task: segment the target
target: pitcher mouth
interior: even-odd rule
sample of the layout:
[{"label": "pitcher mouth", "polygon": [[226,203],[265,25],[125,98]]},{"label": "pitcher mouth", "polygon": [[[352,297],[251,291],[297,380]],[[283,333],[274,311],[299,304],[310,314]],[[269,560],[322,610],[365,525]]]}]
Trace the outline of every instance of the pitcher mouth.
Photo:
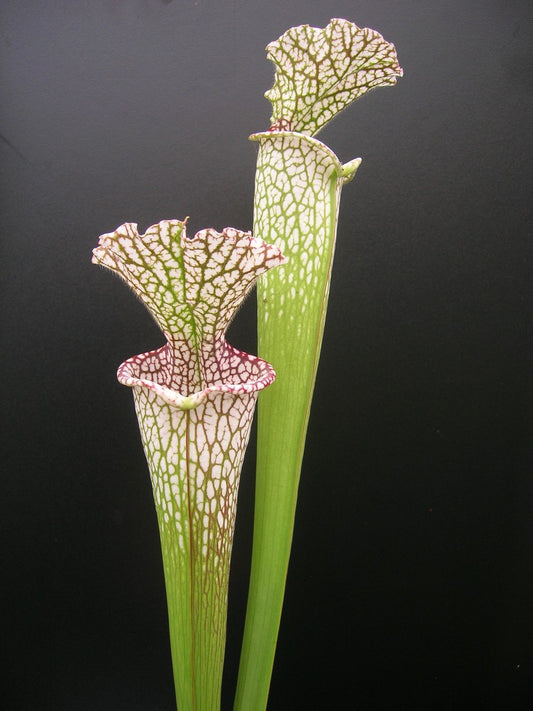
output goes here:
[{"label": "pitcher mouth", "polygon": [[220,379],[213,378],[203,389],[188,394],[186,385],[175,376],[172,364],[172,356],[170,347],[168,343],[160,348],[131,357],[120,365],[117,372],[117,377],[120,383],[133,388],[139,387],[149,389],[167,403],[179,409],[188,410],[197,407],[211,395],[221,394],[246,395],[256,393],[271,384],[276,376],[272,366],[260,358],[240,351],[227,344],[224,361],[224,376]]}]

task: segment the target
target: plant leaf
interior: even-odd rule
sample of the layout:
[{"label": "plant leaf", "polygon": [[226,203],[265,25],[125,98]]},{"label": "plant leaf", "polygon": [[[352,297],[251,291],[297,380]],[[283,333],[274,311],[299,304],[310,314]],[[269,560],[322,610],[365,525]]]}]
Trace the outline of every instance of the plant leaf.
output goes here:
[{"label": "plant leaf", "polygon": [[313,136],[338,113],[369,90],[381,86],[394,85],[403,72],[398,62],[394,45],[388,42],[375,30],[368,28],[360,28],[344,19],[335,18],[323,29],[303,25],[291,28],[278,39],[267,46],[267,56],[276,66],[274,86],[264,95],[272,102],[271,130],[289,130]]},{"label": "plant leaf", "polygon": [[121,275],[149,309],[168,340],[162,348],[128,358],[118,369],[118,381],[132,388],[141,435],[151,477],[159,525],[168,602],[170,636],[178,709],[219,710],[224,657],[229,569],[240,471],[249,435],[258,391],[270,384],[276,376],[271,366],[261,359],[236,350],[225,341],[225,332],[234,314],[259,275],[284,261],[279,249],[236,229],[226,228],[221,234],[210,228],[197,233],[193,239],[186,238],[185,222],[171,219],[152,226],[141,236],[135,224],[125,223],[114,232],[101,236],[92,260]]},{"label": "plant leaf", "polygon": [[313,392],[324,328],[336,235],[341,187],[353,177],[361,161],[357,158],[342,165],[335,154],[313,136],[342,109],[374,87],[392,85],[402,73],[393,45],[372,29],[361,29],[345,20],[335,19],[323,30],[305,25],[289,29],[281,38],[267,46],[268,57],[277,65],[274,86],[266,95],[273,104],[272,129],[250,136],[260,144],[255,183],[254,231],[280,247],[290,260],[284,269],[261,277],[258,288],[258,348],[260,355],[276,365],[279,379],[262,396],[258,409],[254,534],[248,604],[234,711],[266,710],[294,526],[298,487]]}]

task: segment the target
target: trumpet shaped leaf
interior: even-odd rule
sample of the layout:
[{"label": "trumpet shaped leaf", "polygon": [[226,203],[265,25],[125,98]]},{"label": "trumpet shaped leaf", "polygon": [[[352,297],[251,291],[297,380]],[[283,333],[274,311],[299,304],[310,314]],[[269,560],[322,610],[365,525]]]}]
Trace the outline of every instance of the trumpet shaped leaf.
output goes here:
[{"label": "trumpet shaped leaf", "polygon": [[238,351],[225,341],[225,331],[234,314],[259,275],[284,261],[279,249],[247,234],[227,227],[222,233],[206,229],[187,239],[184,221],[162,221],[140,236],[134,224],[124,224],[113,233],[102,235],[92,259],[121,275],[149,309],[168,340],[162,348],[130,358],[118,368],[118,381],[132,388],[143,445],[150,472],[160,534],[168,604],[170,637],[177,699],[180,711],[219,711],[225,640],[228,577],[239,479],[258,392],[276,377],[271,366],[261,359]]},{"label": "trumpet shaped leaf", "polygon": [[268,58],[276,64],[275,84],[266,94],[273,107],[270,131],[251,135],[259,144],[254,203],[254,231],[280,247],[290,260],[285,269],[262,276],[258,289],[258,346],[260,355],[274,364],[280,377],[259,403],[254,536],[248,606],[234,711],[264,711],[267,701],[288,567],[303,454],[324,329],[335,248],[339,205],[342,188],[354,175],[361,161],[357,158],[343,165],[332,151],[313,136],[340,111],[372,88],[394,84],[402,74],[393,45],[372,29],[361,29],[346,20],[333,19],[324,30],[304,25],[292,28],[267,47]]}]

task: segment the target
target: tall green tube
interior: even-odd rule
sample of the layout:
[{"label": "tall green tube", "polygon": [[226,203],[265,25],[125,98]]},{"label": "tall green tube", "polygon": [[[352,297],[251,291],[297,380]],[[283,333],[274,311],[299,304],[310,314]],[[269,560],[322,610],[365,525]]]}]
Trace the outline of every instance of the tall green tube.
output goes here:
[{"label": "tall green tube", "polygon": [[[283,241],[287,263],[278,270],[278,278],[262,279],[258,284],[258,351],[271,362],[283,364],[273,385],[263,393],[258,406],[258,432],[253,556],[247,618],[241,662],[241,680],[246,679],[248,684],[237,686],[236,709],[265,709],[268,685],[259,683],[271,675],[281,613],[292,538],[298,486],[312,396],[322,340],[336,237],[337,217],[342,186],[353,176],[359,164],[359,159],[343,167],[333,152],[317,140],[301,134],[287,132],[273,133],[267,132],[252,137],[260,142],[255,192],[254,232],[275,244]],[[288,239],[280,240],[280,235],[287,235]]]},{"label": "tall green tube", "polygon": [[266,94],[273,106],[271,131],[252,135],[259,144],[254,203],[254,234],[281,248],[288,263],[258,281],[258,348],[260,356],[274,365],[278,380],[259,399],[254,535],[248,605],[234,711],[262,711],[266,708],[278,634],[293,532],[296,502],[306,435],[324,328],[336,238],[338,212],[342,186],[353,177],[361,161],[359,157],[343,166],[333,151],[312,136],[349,103],[376,86],[392,85],[401,74],[394,47],[373,30],[361,29],[345,20],[335,19],[323,30],[305,25],[293,28],[267,47],[268,56],[276,66],[275,86]]}]

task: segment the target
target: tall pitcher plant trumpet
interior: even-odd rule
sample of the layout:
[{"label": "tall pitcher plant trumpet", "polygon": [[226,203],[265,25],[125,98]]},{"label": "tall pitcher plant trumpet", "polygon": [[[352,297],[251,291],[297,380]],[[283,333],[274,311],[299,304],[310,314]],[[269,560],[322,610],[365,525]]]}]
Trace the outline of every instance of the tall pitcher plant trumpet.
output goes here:
[{"label": "tall pitcher plant trumpet", "polygon": [[374,87],[393,85],[402,74],[394,47],[373,29],[362,29],[343,19],[333,19],[324,30],[305,25],[292,28],[266,48],[276,68],[274,85],[266,94],[273,107],[270,130],[250,137],[259,142],[254,201],[254,233],[279,246],[289,262],[283,269],[261,278],[258,287],[258,349],[261,356],[270,360],[278,372],[277,381],[259,402],[254,533],[251,574],[246,621],[235,707],[235,711],[260,711],[266,707],[283,600],[294,522],[298,486],[310,410],[322,341],[336,237],[338,212],[342,186],[353,178],[361,162],[359,157],[343,165],[332,150],[312,136],[348,105]]},{"label": "tall pitcher plant trumpet", "polygon": [[[174,677],[179,711],[218,711],[225,644],[228,579],[239,477],[258,392],[275,381],[274,367],[278,380],[261,395],[259,406],[254,537],[248,605],[234,711],[263,711],[266,707],[283,601],[303,452],[324,327],[342,186],[354,177],[361,158],[343,164],[333,152],[313,136],[342,109],[372,88],[394,84],[402,74],[394,47],[378,33],[335,18],[324,30],[305,25],[292,28],[266,48],[276,68],[274,85],[266,95],[273,107],[270,130],[250,136],[259,146],[255,190],[253,235],[228,228],[221,233],[207,229],[188,240],[184,221],[163,221],[139,236],[136,226],[129,223],[102,237],[92,259],[121,275],[151,311],[167,340],[162,348],[128,359],[118,370],[119,381],[133,389],[141,436],[150,471],[160,531],[167,594]],[[238,307],[258,278],[258,358],[240,352],[225,342],[224,333]]]}]

